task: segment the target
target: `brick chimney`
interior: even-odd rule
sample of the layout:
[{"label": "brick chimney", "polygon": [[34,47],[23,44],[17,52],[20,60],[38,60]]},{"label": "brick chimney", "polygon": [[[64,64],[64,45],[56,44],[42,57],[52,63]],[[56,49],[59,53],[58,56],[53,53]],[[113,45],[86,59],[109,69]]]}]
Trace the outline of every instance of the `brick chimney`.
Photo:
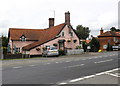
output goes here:
[{"label": "brick chimney", "polygon": [[104,32],[102,28],[101,27],[100,34],[101,36]]},{"label": "brick chimney", "polygon": [[49,18],[49,28],[53,27],[54,25],[54,18]]},{"label": "brick chimney", "polygon": [[70,12],[69,11],[65,13],[65,23],[68,25],[70,25]]}]

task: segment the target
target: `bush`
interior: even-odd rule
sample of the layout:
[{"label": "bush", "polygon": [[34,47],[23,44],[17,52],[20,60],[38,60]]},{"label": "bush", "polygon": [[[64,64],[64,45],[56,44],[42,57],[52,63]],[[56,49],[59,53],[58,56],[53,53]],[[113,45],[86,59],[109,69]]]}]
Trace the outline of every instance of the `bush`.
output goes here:
[{"label": "bush", "polygon": [[108,42],[107,49],[105,50],[110,51],[114,50],[112,48],[112,44],[111,46]]},{"label": "bush", "polygon": [[94,36],[89,44],[91,48],[91,50],[89,51],[94,52],[98,52],[98,51],[100,48],[100,44],[98,40],[97,40]]},{"label": "bush", "polygon": [[76,49],[82,49],[82,47],[80,46],[76,46]]},{"label": "bush", "polygon": [[59,53],[59,55],[66,55],[66,54],[65,50],[61,50],[60,48]]}]

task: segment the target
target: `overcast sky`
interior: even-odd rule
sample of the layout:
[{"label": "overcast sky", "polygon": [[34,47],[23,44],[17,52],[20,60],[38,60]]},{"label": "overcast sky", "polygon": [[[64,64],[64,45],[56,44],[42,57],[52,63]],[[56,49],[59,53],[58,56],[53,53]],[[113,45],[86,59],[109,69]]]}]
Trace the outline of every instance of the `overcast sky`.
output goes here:
[{"label": "overcast sky", "polygon": [[24,28],[39,29],[43,29],[48,27],[48,18],[53,17],[54,17],[54,10],[55,12],[55,25],[57,25],[63,23],[64,23],[65,19],[64,14],[65,12],[70,11],[71,15],[71,23],[74,29],[75,29],[77,25],[82,25],[90,28],[91,32],[92,35],[97,36],[99,33],[100,28],[103,27],[103,29],[108,30],[112,27],[114,27],[118,28],[118,1],[120,0],[0,0],[0,34],[4,34],[7,35],[9,27],[10,28]]}]

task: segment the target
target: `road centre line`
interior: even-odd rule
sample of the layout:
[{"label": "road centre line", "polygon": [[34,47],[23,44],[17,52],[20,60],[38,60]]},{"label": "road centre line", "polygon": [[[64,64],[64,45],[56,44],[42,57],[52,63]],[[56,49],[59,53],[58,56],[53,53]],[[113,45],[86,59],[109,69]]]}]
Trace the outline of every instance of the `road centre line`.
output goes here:
[{"label": "road centre line", "polygon": [[60,62],[56,62],[54,63],[58,63]]},{"label": "road centre line", "polygon": [[52,64],[50,63],[45,63],[48,64]]},{"label": "road centre line", "polygon": [[32,67],[35,66],[37,65],[35,65],[28,65]]},{"label": "road centre line", "polygon": [[59,85],[64,85],[68,83],[66,83],[59,83]]},{"label": "road centre line", "polygon": [[72,62],[70,61],[65,61],[68,62]]},{"label": "road centre line", "polygon": [[76,65],[65,67],[63,68],[70,68],[82,66],[85,64],[79,64],[81,65]]},{"label": "road centre line", "polygon": [[112,61],[114,59],[109,59],[111,60],[107,60],[95,62],[93,63],[99,64],[97,63],[102,63]]},{"label": "road centre line", "polygon": [[12,67],[15,69],[22,68],[24,66],[19,66],[17,67]]}]

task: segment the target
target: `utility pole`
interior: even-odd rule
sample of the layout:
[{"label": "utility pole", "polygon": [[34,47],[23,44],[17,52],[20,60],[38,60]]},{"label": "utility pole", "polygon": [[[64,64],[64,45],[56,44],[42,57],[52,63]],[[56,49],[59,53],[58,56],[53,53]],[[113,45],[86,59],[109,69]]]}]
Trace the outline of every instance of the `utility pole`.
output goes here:
[{"label": "utility pole", "polygon": [[0,59],[3,59],[3,53],[2,42],[2,35],[0,38]]},{"label": "utility pole", "polygon": [[55,18],[55,9],[54,11],[54,20]]}]

